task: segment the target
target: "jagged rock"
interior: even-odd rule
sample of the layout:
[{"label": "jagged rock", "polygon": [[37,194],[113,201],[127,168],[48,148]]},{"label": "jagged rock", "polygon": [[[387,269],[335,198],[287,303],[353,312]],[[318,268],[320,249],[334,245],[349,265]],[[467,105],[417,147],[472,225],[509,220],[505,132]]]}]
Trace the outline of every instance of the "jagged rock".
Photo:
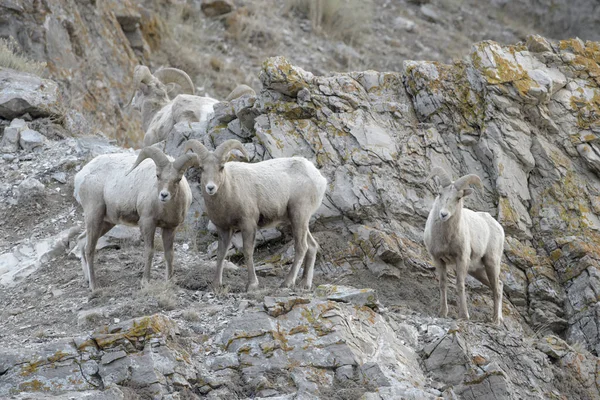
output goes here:
[{"label": "jagged rock", "polygon": [[15,152],[19,150],[19,144],[20,136],[21,132],[27,129],[27,125],[24,120],[16,118],[12,120],[10,125],[4,129],[4,133],[0,142],[0,151],[10,153]]},{"label": "jagged rock", "polygon": [[44,117],[60,115],[59,106],[59,93],[57,84],[53,81],[45,79],[39,77],[28,73],[16,71],[8,68],[3,68],[0,72],[0,117],[9,120],[28,114],[34,117]]},{"label": "jagged rock", "polygon": [[357,306],[365,306],[377,309],[379,302],[375,290],[369,288],[363,289],[357,289],[352,287],[336,285],[331,285],[327,284],[318,286],[314,294],[318,297],[325,298],[328,300],[336,301],[353,304]]},{"label": "jagged rock", "polygon": [[43,135],[36,131],[31,129],[26,129],[21,131],[19,141],[20,146],[26,151],[32,151],[37,148],[41,147],[44,143],[45,139]]},{"label": "jagged rock", "polygon": [[2,365],[3,377],[0,387],[0,396],[14,395],[24,392],[42,392],[73,391],[83,392],[100,387],[109,387],[126,382],[136,385],[142,394],[155,398],[167,394],[166,385],[177,384],[178,375],[185,380],[195,379],[195,368],[184,359],[189,359],[189,355],[182,349],[176,350],[169,347],[168,342],[172,341],[178,329],[175,322],[165,316],[157,314],[123,322],[93,333],[91,337],[64,341],[31,349],[4,353],[0,359],[5,360]]},{"label": "jagged rock", "polygon": [[461,335],[457,333],[452,333],[441,338],[424,349],[425,355],[425,366],[428,371],[432,372],[437,379],[454,385],[462,382],[464,376],[468,369],[469,360],[465,342]]},{"label": "jagged rock", "polygon": [[[329,373],[332,368],[339,369],[345,366],[354,366],[362,370],[364,379],[371,380],[374,386],[396,387],[430,399],[423,387],[423,377],[414,353],[399,342],[393,331],[383,318],[368,308],[327,301],[297,302],[291,299],[269,299],[268,304],[292,304],[291,311],[274,318],[263,312],[248,312],[244,315],[231,321],[219,340],[228,352],[238,354],[242,366],[241,373],[243,381],[252,382],[264,376],[265,371],[287,365],[293,365],[288,372],[298,390],[318,395],[320,387],[333,385],[333,374]],[[263,381],[262,386],[270,383]]]},{"label": "jagged rock", "polygon": [[64,253],[69,247],[69,241],[73,239],[79,231],[78,227],[65,230],[55,235],[39,241],[27,241],[17,246],[11,251],[0,255],[0,285],[6,286],[10,286],[14,285],[34,272],[43,263],[47,262],[53,258]]},{"label": "jagged rock", "polygon": [[277,298],[268,296],[264,298],[264,305],[265,309],[270,316],[275,317],[287,313],[292,310],[295,305],[304,304],[310,303],[310,299],[306,298],[298,297],[287,297]]}]

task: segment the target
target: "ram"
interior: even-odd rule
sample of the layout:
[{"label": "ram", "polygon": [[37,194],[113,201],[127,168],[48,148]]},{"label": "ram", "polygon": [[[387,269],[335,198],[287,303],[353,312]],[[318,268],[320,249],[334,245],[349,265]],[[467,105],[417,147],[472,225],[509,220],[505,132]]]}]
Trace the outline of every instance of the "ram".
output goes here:
[{"label": "ram", "polygon": [[136,225],[140,227],[145,246],[143,282],[150,280],[150,271],[153,259],[155,231],[157,227],[162,228],[162,237],[167,267],[166,280],[173,276],[173,245],[175,230],[184,220],[192,200],[191,190],[186,179],[183,175],[190,166],[199,164],[199,158],[194,154],[185,154],[174,160],[156,148],[149,147],[141,150],[138,156],[131,153],[123,153],[100,155],[88,163],[74,177],[74,197],[83,206],[85,223],[85,232],[80,236],[86,239],[85,245],[82,249],[82,265],[85,278],[89,281],[90,290],[97,288],[94,269],[94,253],[98,239],[118,224]]},{"label": "ram", "polygon": [[431,171],[430,178],[438,175],[442,188],[435,200],[427,219],[424,234],[425,245],[434,262],[438,274],[441,300],[440,313],[442,317],[446,317],[448,312],[446,286],[447,288],[447,266],[454,264],[456,268],[456,283],[459,300],[459,318],[469,319],[466,300],[465,285],[466,273],[470,274],[492,290],[494,304],[493,321],[496,325],[503,321],[502,312],[503,284],[500,278],[501,261],[504,243],[504,229],[488,212],[476,212],[463,207],[463,198],[474,191],[468,185],[473,184],[482,189],[481,179],[476,175],[470,174],[462,177],[453,182],[446,172],[437,166]]},{"label": "ram", "polygon": [[166,139],[175,125],[180,122],[207,122],[213,112],[213,106],[220,101],[209,97],[194,96],[195,90],[192,81],[184,71],[174,68],[164,68],[156,71],[154,76],[146,66],[139,65],[135,67],[133,80],[135,87],[134,97],[140,94],[142,121],[142,128],[145,133],[143,142],[144,146],[150,146]]},{"label": "ram", "polygon": [[286,288],[294,286],[301,265],[304,267],[303,276],[299,287],[310,289],[312,285],[313,272],[318,246],[309,229],[309,220],[321,205],[326,188],[327,181],[310,161],[302,157],[278,158],[255,163],[227,162],[231,151],[238,150],[247,157],[245,149],[239,141],[232,139],[224,142],[212,152],[195,139],[186,142],[185,151],[192,150],[200,157],[201,178],[201,189],[208,217],[217,228],[219,236],[217,255],[217,267],[213,285],[216,289],[222,285],[223,261],[230,244],[233,233],[237,230],[241,230],[243,242],[243,252],[248,270],[247,291],[258,288],[258,280],[256,276],[253,260],[254,245],[257,229],[276,225],[287,222],[291,223],[295,253],[292,267],[283,284]]}]

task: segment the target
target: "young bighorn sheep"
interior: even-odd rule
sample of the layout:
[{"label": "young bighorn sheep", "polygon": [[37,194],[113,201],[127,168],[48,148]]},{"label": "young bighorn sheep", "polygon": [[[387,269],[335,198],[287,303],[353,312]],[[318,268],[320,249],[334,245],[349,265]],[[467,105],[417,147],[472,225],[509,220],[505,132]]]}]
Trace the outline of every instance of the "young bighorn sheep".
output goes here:
[{"label": "young bighorn sheep", "polygon": [[217,228],[219,236],[216,274],[212,285],[218,289],[222,284],[223,261],[235,230],[242,230],[243,251],[248,271],[247,291],[258,288],[258,280],[254,269],[253,256],[256,232],[258,228],[273,226],[283,222],[290,222],[294,238],[295,252],[293,265],[283,284],[286,288],[294,286],[301,264],[304,268],[300,286],[307,289],[311,288],[318,245],[309,230],[309,220],[321,204],[325,193],[327,181],[310,161],[302,157],[278,158],[256,163],[227,162],[231,151],[238,150],[248,159],[246,151],[239,141],[232,139],[224,142],[212,152],[195,139],[186,142],[185,151],[192,150],[200,157],[201,180],[201,188],[208,216]]},{"label": "young bighorn sheep", "polygon": [[144,141],[144,146],[149,146],[166,139],[175,124],[182,121],[193,122],[207,122],[213,111],[213,106],[220,101],[209,97],[194,96],[195,90],[192,81],[184,71],[174,68],[164,68],[156,71],[154,76],[146,66],[139,65],[135,67],[133,80],[135,87],[134,97],[139,92],[142,96],[141,104],[142,122],[142,128],[145,132]]},{"label": "young bighorn sheep", "polygon": [[448,312],[446,291],[447,281],[447,264],[456,265],[456,282],[459,301],[459,318],[469,319],[466,300],[465,285],[466,273],[470,274],[492,290],[494,303],[493,322],[498,325],[503,319],[502,308],[503,284],[499,277],[504,243],[504,229],[488,212],[476,212],[463,207],[463,197],[471,194],[474,190],[467,187],[470,183],[483,188],[480,178],[472,173],[462,177],[453,182],[447,173],[437,166],[432,171],[429,177],[438,176],[442,187],[441,191],[436,198],[427,220],[424,235],[424,242],[429,253],[433,259],[438,273],[441,301],[440,314],[445,318]]},{"label": "young bighorn sheep", "polygon": [[162,227],[162,237],[167,267],[166,272],[166,280],[173,276],[173,245],[175,230],[184,220],[192,200],[191,190],[183,174],[190,166],[199,164],[199,158],[194,154],[185,154],[174,160],[156,148],[149,147],[143,149],[138,155],[121,153],[101,155],[95,158],[86,165],[74,177],[74,196],[84,209],[86,243],[82,251],[82,263],[84,275],[89,282],[89,289],[94,290],[96,286],[94,267],[94,253],[98,239],[118,224],[139,225],[145,245],[144,259],[145,263],[142,283],[149,281],[153,256],[155,230]]}]

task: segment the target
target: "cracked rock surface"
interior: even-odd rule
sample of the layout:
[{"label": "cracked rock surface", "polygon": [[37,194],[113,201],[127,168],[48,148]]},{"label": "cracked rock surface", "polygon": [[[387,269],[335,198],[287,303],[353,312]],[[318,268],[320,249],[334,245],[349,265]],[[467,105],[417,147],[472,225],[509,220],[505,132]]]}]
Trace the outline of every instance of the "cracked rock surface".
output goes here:
[{"label": "cracked rock surface", "polygon": [[[291,64],[281,56],[267,59],[259,76],[264,88],[258,94],[219,104],[209,124],[187,130],[176,126],[164,145],[169,152],[179,149],[182,135],[194,136],[211,148],[230,137],[243,141],[253,162],[274,157],[303,156],[314,162],[328,179],[327,197],[310,225],[320,246],[313,291],[304,292],[278,288],[293,258],[292,236],[286,227],[262,233],[255,257],[261,287],[255,293],[245,293],[243,258],[233,250],[225,272],[225,288],[214,293],[210,286],[215,261],[210,250],[216,239],[204,213],[200,193],[194,184],[194,203],[186,224],[178,232],[175,247],[175,278],[163,283],[163,250],[157,247],[151,285],[140,288],[142,252],[138,235],[117,231],[97,254],[98,290],[90,294],[84,284],[75,241],[83,215],[71,196],[73,174],[95,155],[124,150],[97,136],[60,139],[50,133],[68,128],[51,122],[42,129],[31,123],[46,138],[33,153],[12,147],[0,159],[0,251],[1,319],[0,396],[19,398],[86,398],[227,399],[266,398],[289,399],[339,398],[348,399],[549,399],[599,399],[597,373],[600,344],[598,297],[600,290],[600,202],[599,154],[600,44],[573,39],[558,42],[531,35],[525,42],[505,47],[491,41],[474,44],[468,58],[451,64],[406,60],[401,73],[368,71],[319,76]],[[501,278],[505,281],[504,324],[498,328],[489,324],[492,307],[490,291],[471,278],[466,281],[471,321],[458,321],[452,277],[448,318],[437,318],[439,296],[433,267],[422,243],[422,231],[437,188],[426,179],[432,166],[442,166],[455,177],[472,172],[481,177],[485,188],[466,200],[467,207],[492,213],[507,231]],[[188,177],[193,182],[198,172],[191,170]]]}]

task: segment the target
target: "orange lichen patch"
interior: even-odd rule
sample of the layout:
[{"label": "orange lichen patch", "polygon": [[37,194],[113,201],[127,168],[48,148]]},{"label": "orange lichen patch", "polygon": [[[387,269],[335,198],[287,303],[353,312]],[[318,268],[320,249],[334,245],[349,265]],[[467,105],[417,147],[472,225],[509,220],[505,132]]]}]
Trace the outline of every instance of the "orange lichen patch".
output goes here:
[{"label": "orange lichen patch", "polygon": [[277,329],[271,331],[273,338],[277,341],[278,341],[281,349],[286,352],[294,349],[295,348],[288,345],[288,340],[285,334],[285,331],[281,329],[280,325],[281,324],[277,323]]},{"label": "orange lichen patch", "polygon": [[359,312],[366,314],[367,315],[360,316],[366,319],[366,321],[373,325],[376,323],[376,319],[377,315],[370,307],[366,306],[355,306],[354,308]]},{"label": "orange lichen patch", "polygon": [[293,328],[289,331],[289,335],[292,335],[300,333],[307,333],[309,329],[308,330],[308,326],[304,325],[300,325]]},{"label": "orange lichen patch", "polygon": [[485,365],[489,363],[487,359],[480,355],[476,355],[472,358],[472,362],[476,365],[481,366]]},{"label": "orange lichen patch", "polygon": [[[531,88],[540,86],[535,81],[530,78],[527,72],[516,60],[516,53],[525,50],[521,47],[513,46],[508,46],[500,47],[496,42],[487,41],[476,44],[476,50],[471,55],[474,67],[480,71],[489,84],[496,85],[512,84],[521,97],[525,97]],[[491,54],[490,66],[486,66],[481,58],[480,54],[485,54],[488,58]]]},{"label": "orange lichen patch", "polygon": [[39,367],[44,364],[43,360],[38,360],[40,361],[25,363],[21,368],[21,370],[20,375],[25,377],[33,374],[37,372]]},{"label": "orange lichen patch", "polygon": [[53,355],[47,358],[48,361],[52,363],[59,361],[64,358],[68,356],[69,356],[69,354],[59,350]]},{"label": "orange lichen patch", "polygon": [[141,338],[145,339],[150,336],[162,333],[166,336],[168,336],[172,334],[173,327],[168,318],[159,314],[143,317],[133,321],[132,325],[128,330],[111,333],[100,333],[94,334],[92,338],[94,339],[99,348],[111,347],[124,339],[126,339],[132,342],[136,342]]},{"label": "orange lichen patch", "polygon": [[36,379],[31,381],[23,382],[19,384],[19,391],[32,392],[47,392],[51,390],[51,388],[45,385],[40,381]]}]

